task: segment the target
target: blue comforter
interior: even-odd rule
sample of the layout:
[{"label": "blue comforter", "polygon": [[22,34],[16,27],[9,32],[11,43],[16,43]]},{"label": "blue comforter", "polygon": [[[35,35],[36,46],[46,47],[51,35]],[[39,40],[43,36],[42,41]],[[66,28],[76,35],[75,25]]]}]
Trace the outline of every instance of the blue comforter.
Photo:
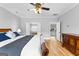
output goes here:
[{"label": "blue comforter", "polygon": [[0,33],[0,42],[8,39],[12,39],[5,35],[7,33],[5,33]]}]

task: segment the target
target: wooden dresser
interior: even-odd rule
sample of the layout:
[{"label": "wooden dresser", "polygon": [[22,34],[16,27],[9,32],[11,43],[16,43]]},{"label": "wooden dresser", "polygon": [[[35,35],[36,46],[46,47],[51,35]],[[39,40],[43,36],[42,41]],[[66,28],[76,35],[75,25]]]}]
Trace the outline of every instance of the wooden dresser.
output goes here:
[{"label": "wooden dresser", "polygon": [[67,49],[75,55],[79,55],[79,35],[73,34],[69,34],[63,33],[62,36],[63,45],[62,46],[67,48]]}]

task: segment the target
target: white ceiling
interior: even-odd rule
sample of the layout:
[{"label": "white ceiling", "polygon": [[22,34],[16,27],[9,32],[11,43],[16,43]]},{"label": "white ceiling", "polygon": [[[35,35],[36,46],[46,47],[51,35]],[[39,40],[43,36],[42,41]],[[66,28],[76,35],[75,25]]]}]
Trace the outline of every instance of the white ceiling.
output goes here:
[{"label": "white ceiling", "polygon": [[[79,4],[75,3],[77,4],[73,3],[45,3],[41,6],[46,7],[50,8],[50,11],[47,11],[43,10],[41,14],[37,14],[33,12],[35,11],[27,11],[27,9],[31,9],[35,7],[33,6],[28,3],[0,3],[0,6],[4,8],[14,14],[20,17],[26,18],[27,17],[56,17],[61,15],[65,13],[77,5]],[[59,14],[56,16],[52,14],[54,14]]]}]

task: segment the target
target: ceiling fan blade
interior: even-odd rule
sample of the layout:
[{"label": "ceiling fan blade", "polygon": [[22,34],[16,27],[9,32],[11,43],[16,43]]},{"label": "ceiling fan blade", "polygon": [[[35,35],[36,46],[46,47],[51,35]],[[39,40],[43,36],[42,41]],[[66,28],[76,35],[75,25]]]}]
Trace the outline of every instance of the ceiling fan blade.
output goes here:
[{"label": "ceiling fan blade", "polygon": [[34,6],[36,5],[33,3],[29,3]]},{"label": "ceiling fan blade", "polygon": [[43,10],[48,10],[46,11],[50,10],[50,8],[42,7]]}]

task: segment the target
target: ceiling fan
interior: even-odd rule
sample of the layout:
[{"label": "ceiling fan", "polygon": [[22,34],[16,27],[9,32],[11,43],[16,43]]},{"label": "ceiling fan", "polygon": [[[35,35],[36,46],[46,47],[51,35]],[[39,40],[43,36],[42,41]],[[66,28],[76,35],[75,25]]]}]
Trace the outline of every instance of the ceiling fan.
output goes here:
[{"label": "ceiling fan", "polygon": [[42,10],[44,10],[49,11],[50,9],[51,8],[44,7],[43,8],[41,3],[29,3],[34,6],[34,9],[35,13],[36,13],[40,14]]}]

